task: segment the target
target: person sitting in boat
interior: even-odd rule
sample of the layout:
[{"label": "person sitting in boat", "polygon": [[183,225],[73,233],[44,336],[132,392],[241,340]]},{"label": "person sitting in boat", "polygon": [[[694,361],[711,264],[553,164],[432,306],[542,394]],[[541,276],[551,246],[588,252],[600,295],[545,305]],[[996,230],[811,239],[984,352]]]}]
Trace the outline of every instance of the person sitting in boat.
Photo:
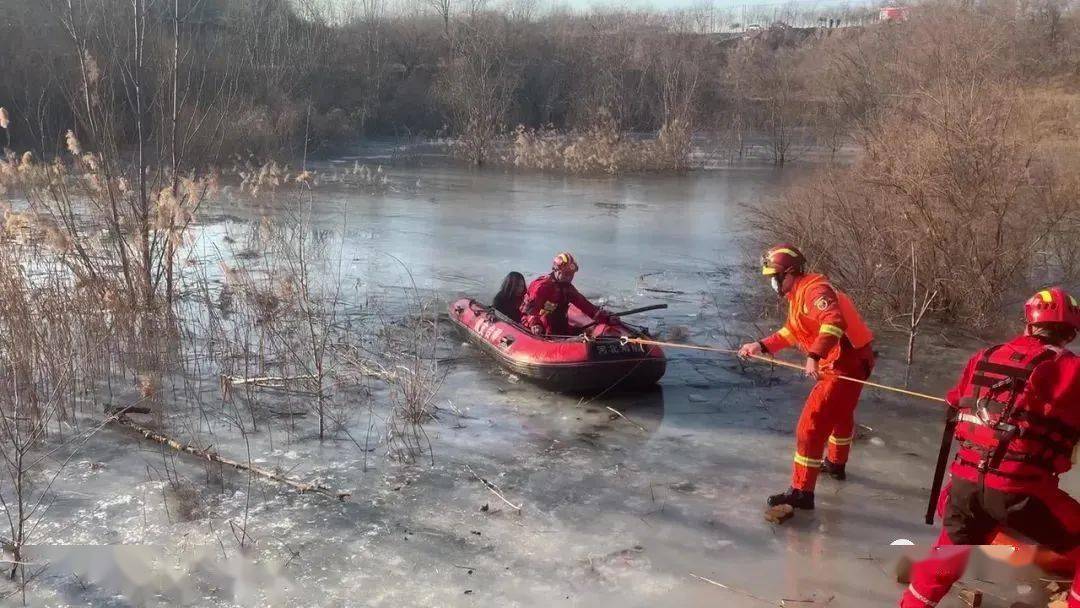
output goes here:
[{"label": "person sitting in boat", "polygon": [[573,256],[566,251],[554,257],[552,272],[535,280],[530,284],[521,307],[521,324],[535,334],[564,336],[571,335],[571,330],[567,316],[569,305],[573,305],[586,315],[601,323],[611,323],[616,319],[591,303],[572,285],[572,281],[579,268]]},{"label": "person sitting in boat", "polygon": [[492,306],[495,310],[517,323],[521,322],[521,308],[526,291],[526,284],[524,276],[518,272],[512,270],[504,279],[498,292],[494,297]]}]

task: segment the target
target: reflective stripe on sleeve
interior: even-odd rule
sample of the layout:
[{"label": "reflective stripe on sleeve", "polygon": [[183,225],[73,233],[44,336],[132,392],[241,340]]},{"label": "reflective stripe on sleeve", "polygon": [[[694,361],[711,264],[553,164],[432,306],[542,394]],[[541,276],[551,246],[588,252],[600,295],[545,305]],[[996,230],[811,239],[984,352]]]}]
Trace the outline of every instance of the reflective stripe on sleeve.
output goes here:
[{"label": "reflective stripe on sleeve", "polygon": [[843,337],[844,331],[840,328],[836,326],[828,324],[821,324],[819,331],[820,334],[827,334],[839,338]]}]

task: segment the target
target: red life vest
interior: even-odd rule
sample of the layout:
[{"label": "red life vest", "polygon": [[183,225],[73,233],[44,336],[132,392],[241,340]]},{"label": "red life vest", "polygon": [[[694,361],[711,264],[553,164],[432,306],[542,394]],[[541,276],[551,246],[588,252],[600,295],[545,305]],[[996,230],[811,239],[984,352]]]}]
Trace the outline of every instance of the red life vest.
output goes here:
[{"label": "red life vest", "polygon": [[1042,403],[1034,391],[1029,391],[1029,380],[1037,366],[1044,364],[1052,364],[1068,351],[1043,345],[1023,350],[1011,344],[993,346],[982,353],[960,400],[956,436],[960,443],[953,469],[955,473],[968,480],[985,482],[990,487],[1008,489],[1054,481],[1071,467],[1072,453],[1080,436],[1080,429],[1071,426],[1063,419],[1065,408],[1077,407],[1075,403]]},{"label": "red life vest", "polygon": [[568,319],[568,307],[573,305],[587,316],[595,319],[599,310],[591,303],[571,284],[555,280],[551,273],[538,278],[529,285],[521,306],[522,321],[527,327],[536,324],[542,325],[549,334],[567,334],[570,330]]}]

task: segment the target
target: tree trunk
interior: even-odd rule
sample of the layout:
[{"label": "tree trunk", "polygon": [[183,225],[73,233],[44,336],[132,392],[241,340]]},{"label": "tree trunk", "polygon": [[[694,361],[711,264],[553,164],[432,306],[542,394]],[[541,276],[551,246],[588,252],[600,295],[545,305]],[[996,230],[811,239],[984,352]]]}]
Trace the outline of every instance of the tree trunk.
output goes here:
[{"label": "tree trunk", "polygon": [[141,273],[144,304],[149,308],[153,303],[152,255],[149,231],[150,203],[147,190],[146,155],[145,110],[143,96],[144,41],[145,31],[145,11],[144,0],[133,0],[135,36],[134,43],[134,55],[135,62],[133,79],[136,116],[137,158],[139,197],[137,213],[139,217],[139,244],[143,267]]},{"label": "tree trunk", "polygon": [[[174,200],[180,205],[178,188],[179,182],[179,169],[180,159],[177,147],[178,135],[178,78],[180,47],[180,33],[179,0],[174,0],[174,7],[173,26],[174,40],[172,60],[172,104],[170,134],[171,164],[171,192]],[[168,309],[172,307],[174,295],[174,259],[175,253],[172,236],[172,227],[170,222],[169,233],[166,239],[166,252],[164,262],[166,266],[166,302]]]},{"label": "tree trunk", "polygon": [[911,264],[912,282],[911,305],[911,312],[906,361],[907,365],[911,366],[913,362],[916,338],[919,321],[921,320],[918,314],[917,295],[917,266],[916,249],[913,241],[911,244]]}]

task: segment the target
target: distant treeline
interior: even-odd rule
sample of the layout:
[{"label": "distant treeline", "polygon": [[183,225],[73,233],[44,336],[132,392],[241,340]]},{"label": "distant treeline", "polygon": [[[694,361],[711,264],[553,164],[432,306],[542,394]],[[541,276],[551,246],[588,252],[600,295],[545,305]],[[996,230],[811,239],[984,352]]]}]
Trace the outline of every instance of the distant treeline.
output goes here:
[{"label": "distant treeline", "polygon": [[[161,108],[134,108],[133,75],[139,66],[147,73],[141,85],[158,93],[157,104],[172,104],[174,69],[180,73],[174,94],[200,124],[180,124],[182,132],[195,127],[207,153],[296,154],[306,138],[312,149],[327,141],[370,135],[443,135],[511,133],[518,125],[580,131],[612,116],[621,131],[657,131],[674,119],[706,129],[730,126],[730,113],[746,87],[726,72],[730,52],[740,45],[737,35],[710,33],[702,12],[641,12],[537,13],[535,2],[518,0],[491,10],[482,2],[415,0],[391,5],[384,0],[326,3],[279,0],[0,0],[0,103],[14,114],[13,148],[37,148],[41,153],[62,145],[66,129],[82,130],[76,119],[92,103],[115,105],[115,127],[134,139],[132,115],[153,113]],[[809,30],[782,31],[783,41],[809,37]],[[165,129],[172,125],[150,124],[148,128]],[[781,44],[770,34],[769,47]]]},{"label": "distant treeline", "polygon": [[[334,2],[307,0],[0,0],[0,104],[13,112],[13,148],[44,152],[60,147],[69,127],[79,135],[89,127],[78,122],[92,103],[109,107],[121,141],[135,140],[138,113],[146,118],[143,129],[184,131],[200,157],[211,161],[224,155],[293,156],[335,142],[376,135],[453,137],[465,142],[464,153],[477,163],[491,155],[491,140],[523,128],[582,133],[613,121],[617,131],[658,132],[667,125],[722,134],[726,154],[743,155],[750,138],[780,164],[811,142],[838,149],[897,83],[876,83],[864,70],[897,50],[897,45],[861,47],[869,29],[879,38],[900,40],[912,29],[912,23],[883,23],[851,28],[792,28],[779,23],[741,34],[716,33],[716,11],[704,2],[699,9],[676,11],[538,11],[536,0],[507,0],[497,5],[479,0],[364,0]],[[1011,6],[1011,28],[1000,43],[1031,45],[1029,74],[1066,73],[1077,23],[1069,1],[1037,0]],[[135,107],[134,74],[141,69],[141,86],[155,98],[149,107]],[[872,6],[862,14],[846,13],[845,23],[872,22]],[[951,2],[923,4],[911,13],[916,23],[926,11]],[[964,3],[970,10],[1003,11],[992,3]],[[149,119],[176,113],[178,125]],[[177,112],[160,111],[176,102]]]}]

